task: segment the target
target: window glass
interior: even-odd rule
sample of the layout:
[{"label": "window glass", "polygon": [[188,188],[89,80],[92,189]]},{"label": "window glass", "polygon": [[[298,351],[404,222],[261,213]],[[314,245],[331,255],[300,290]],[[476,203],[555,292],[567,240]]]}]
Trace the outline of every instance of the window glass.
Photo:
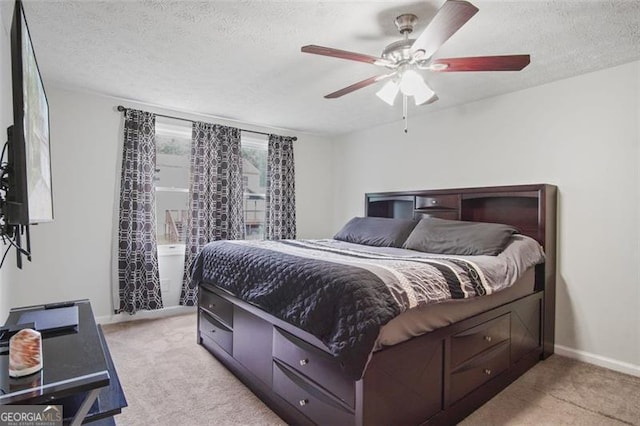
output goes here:
[{"label": "window glass", "polygon": [[156,117],[156,151],[157,149],[155,179],[157,234],[157,245],[164,245],[185,244],[187,221],[189,186],[191,143],[191,122]]},{"label": "window glass", "polygon": [[267,161],[268,140],[266,136],[258,136],[243,132],[241,142],[241,150],[243,161],[244,207],[245,223],[245,239],[263,239],[265,230],[265,204]]}]

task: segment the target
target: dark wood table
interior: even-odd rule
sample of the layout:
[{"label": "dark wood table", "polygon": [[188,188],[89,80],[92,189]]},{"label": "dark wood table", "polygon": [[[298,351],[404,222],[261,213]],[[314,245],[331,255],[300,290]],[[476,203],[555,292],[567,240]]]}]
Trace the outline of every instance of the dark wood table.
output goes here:
[{"label": "dark wood table", "polygon": [[[20,378],[10,378],[8,372],[9,357],[8,350],[8,340],[0,341],[0,404],[25,405],[45,404],[50,405],[63,405],[64,424],[79,425],[83,423],[100,421],[99,424],[114,424],[112,417],[120,413],[122,408],[128,406],[100,326],[96,324],[89,300],[80,300],[72,302],[78,307],[78,326],[74,329],[42,332],[43,367],[40,372]],[[11,309],[5,326],[17,325],[20,316],[27,311],[44,310],[44,305]]]}]

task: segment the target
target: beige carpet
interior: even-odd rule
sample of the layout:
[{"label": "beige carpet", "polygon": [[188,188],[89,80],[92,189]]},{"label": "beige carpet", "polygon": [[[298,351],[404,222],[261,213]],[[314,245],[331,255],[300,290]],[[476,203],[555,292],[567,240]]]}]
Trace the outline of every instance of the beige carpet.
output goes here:
[{"label": "beige carpet", "polygon": [[[104,326],[105,335],[129,404],[116,419],[119,425],[278,425],[285,424],[202,347],[196,344],[196,315],[190,314],[155,320],[142,320]],[[640,379],[555,355],[537,365],[506,389],[462,422],[463,425],[640,425]]]}]

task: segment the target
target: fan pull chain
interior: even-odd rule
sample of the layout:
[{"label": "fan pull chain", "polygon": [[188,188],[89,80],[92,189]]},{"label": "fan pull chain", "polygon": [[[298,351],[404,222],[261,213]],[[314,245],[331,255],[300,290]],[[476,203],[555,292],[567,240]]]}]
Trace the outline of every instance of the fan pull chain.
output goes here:
[{"label": "fan pull chain", "polygon": [[403,114],[404,128],[404,132],[408,134],[408,109],[407,96],[403,94]]}]

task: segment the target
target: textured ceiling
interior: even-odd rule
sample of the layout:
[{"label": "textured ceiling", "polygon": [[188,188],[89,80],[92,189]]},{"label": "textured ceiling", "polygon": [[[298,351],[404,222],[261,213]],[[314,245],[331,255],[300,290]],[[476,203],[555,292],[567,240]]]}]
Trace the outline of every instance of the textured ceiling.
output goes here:
[{"label": "textured ceiling", "polygon": [[[259,125],[322,134],[344,133],[400,119],[400,103],[392,108],[375,97],[376,85],[330,101],[322,96],[372,75],[384,73],[385,69],[368,64],[300,53],[300,47],[310,43],[379,56],[386,44],[400,39],[392,20],[399,14],[411,12],[420,18],[415,32],[419,34],[444,1],[440,0],[404,1],[183,1],[172,0],[104,1],[71,0],[61,1],[23,0],[44,83],[100,93],[184,111],[197,112]],[[453,73],[424,73],[427,80],[441,99],[434,104],[410,109],[410,116],[457,105],[640,59],[640,2],[632,0],[512,1],[492,0],[470,0],[481,10],[433,56],[446,57],[530,53],[532,63],[521,72]]]}]

